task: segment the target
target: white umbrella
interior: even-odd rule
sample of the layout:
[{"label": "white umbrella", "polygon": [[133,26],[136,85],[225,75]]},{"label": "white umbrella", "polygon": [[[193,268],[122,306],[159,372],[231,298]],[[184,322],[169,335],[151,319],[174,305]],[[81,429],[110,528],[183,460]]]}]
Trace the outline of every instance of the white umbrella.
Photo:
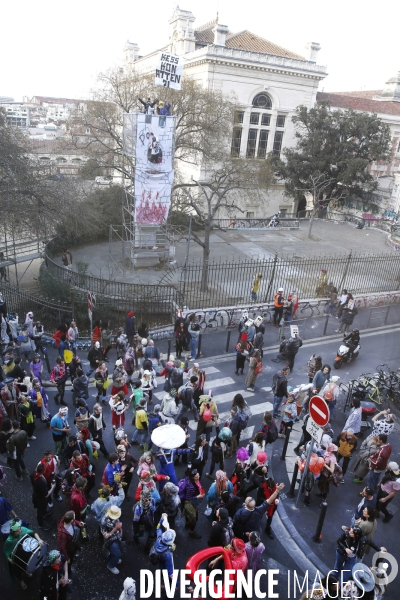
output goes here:
[{"label": "white umbrella", "polygon": [[156,428],[151,435],[151,439],[154,445],[158,446],[160,448],[168,450],[178,448],[183,445],[186,439],[186,435],[183,429],[179,426],[175,424],[167,424]]}]

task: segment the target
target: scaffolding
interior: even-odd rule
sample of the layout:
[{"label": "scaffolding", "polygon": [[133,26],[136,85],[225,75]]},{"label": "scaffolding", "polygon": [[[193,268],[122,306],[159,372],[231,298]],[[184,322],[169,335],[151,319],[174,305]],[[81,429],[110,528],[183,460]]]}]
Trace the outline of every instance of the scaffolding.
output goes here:
[{"label": "scaffolding", "polygon": [[[46,244],[46,240],[40,237],[38,233],[31,233],[23,238],[16,237],[14,228],[12,228],[10,235],[4,230],[3,238],[0,242],[0,281],[10,282],[10,267],[14,267],[16,286],[18,287],[21,280],[34,260],[39,258],[43,258]],[[23,263],[28,263],[23,271],[17,267]]]},{"label": "scaffolding", "polygon": [[[135,196],[135,176],[140,172],[153,181],[158,179],[167,181],[167,186],[171,178],[168,174],[173,172],[175,117],[153,115],[137,112],[124,114],[123,127],[123,141],[124,155],[129,163],[129,176],[124,178],[125,203],[123,209],[123,223],[122,227],[111,225],[109,232],[109,253],[111,258],[122,272],[129,262],[134,268],[153,267],[163,262],[174,260],[175,249],[171,244],[171,235],[165,222],[161,224],[150,223],[139,223],[135,218],[136,201]],[[149,162],[148,151],[148,142],[155,124],[161,132],[160,137],[164,147],[161,160],[156,163]],[[139,139],[141,147],[141,154],[138,150]]]}]

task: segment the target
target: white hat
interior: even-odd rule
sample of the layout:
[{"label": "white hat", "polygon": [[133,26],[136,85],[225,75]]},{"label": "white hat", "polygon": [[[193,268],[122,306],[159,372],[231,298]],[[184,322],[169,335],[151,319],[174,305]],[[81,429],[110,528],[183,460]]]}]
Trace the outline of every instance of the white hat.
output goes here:
[{"label": "white hat", "polygon": [[341,377],[335,375],[331,377],[331,381],[334,383],[336,383],[340,378]]},{"label": "white hat", "polygon": [[147,375],[146,376],[151,374],[152,373],[148,370],[144,370],[143,375]]},{"label": "white hat", "polygon": [[96,341],[94,345],[96,349],[100,348],[100,342]]},{"label": "white hat", "polygon": [[117,366],[121,366],[123,363],[122,359],[118,359],[115,364]]},{"label": "white hat", "polygon": [[127,577],[124,581],[124,585],[123,583],[124,589],[125,597],[134,597],[136,592],[136,585],[135,580],[129,577]]},{"label": "white hat", "polygon": [[147,338],[142,338],[141,341],[142,346],[146,346],[148,342]]},{"label": "white hat", "polygon": [[284,291],[283,287],[279,287],[281,288],[278,288],[278,292]]}]

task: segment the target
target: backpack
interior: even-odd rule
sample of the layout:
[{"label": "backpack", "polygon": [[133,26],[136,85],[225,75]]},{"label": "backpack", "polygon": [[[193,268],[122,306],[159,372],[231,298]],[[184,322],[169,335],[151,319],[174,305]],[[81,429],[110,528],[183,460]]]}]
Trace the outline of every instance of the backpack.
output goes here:
[{"label": "backpack", "polygon": [[204,421],[206,422],[210,422],[212,419],[212,411],[208,404],[207,405],[202,415]]},{"label": "backpack", "polygon": [[155,549],[155,545],[154,543],[150,550],[149,555],[149,559],[152,565],[157,566],[159,562],[159,556]]},{"label": "backpack", "polygon": [[180,401],[181,399],[183,405],[186,398],[186,394],[187,390],[186,384],[179,386],[177,393],[177,397]]},{"label": "backpack", "polygon": [[328,387],[324,392],[324,399],[328,402],[333,401],[334,399],[334,390],[336,386],[336,385],[332,388],[333,387]]},{"label": "backpack", "polygon": [[266,438],[266,442],[272,444],[278,437],[278,431],[277,427],[275,423],[271,421],[267,434]]},{"label": "backpack", "polygon": [[56,382],[59,377],[59,370],[57,366],[54,366],[52,370],[50,376],[50,381],[55,382]]},{"label": "backpack", "polygon": [[254,370],[254,374],[257,375],[261,373],[262,371],[262,365],[261,361],[258,361],[256,365]]},{"label": "backpack", "polygon": [[249,420],[249,416],[243,412],[242,411],[238,411],[239,421],[239,430],[240,432],[246,429]]}]

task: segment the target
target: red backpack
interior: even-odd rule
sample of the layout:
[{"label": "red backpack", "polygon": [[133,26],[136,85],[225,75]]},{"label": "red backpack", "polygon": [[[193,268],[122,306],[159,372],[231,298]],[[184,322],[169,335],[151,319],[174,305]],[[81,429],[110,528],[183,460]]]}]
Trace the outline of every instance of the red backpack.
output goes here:
[{"label": "red backpack", "polygon": [[206,422],[210,422],[212,419],[212,411],[208,403],[202,415],[204,421]]}]

